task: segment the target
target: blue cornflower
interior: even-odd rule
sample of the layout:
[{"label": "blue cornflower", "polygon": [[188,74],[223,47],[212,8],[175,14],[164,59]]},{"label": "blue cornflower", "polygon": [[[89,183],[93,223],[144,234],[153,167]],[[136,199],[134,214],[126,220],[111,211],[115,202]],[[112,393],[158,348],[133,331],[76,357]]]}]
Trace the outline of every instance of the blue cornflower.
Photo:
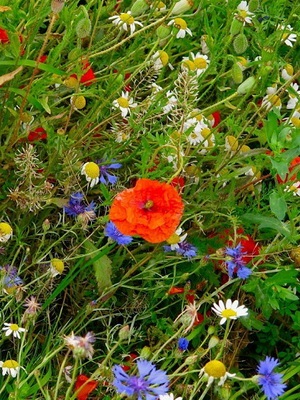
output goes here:
[{"label": "blue cornflower", "polygon": [[65,213],[70,216],[75,217],[76,217],[83,214],[88,216],[90,220],[95,218],[96,217],[95,212],[95,202],[93,201],[87,206],[84,205],[83,200],[84,197],[82,193],[78,192],[72,194],[68,203],[64,208]]},{"label": "blue cornflower", "polygon": [[131,236],[127,236],[123,234],[119,231],[114,223],[110,221],[111,222],[108,222],[104,230],[104,234],[111,239],[116,242],[120,245],[127,245],[132,241],[132,237]]},{"label": "blue cornflower", "polygon": [[174,251],[176,251],[177,254],[181,255],[190,259],[191,258],[196,256],[197,254],[197,248],[191,244],[184,240],[185,241],[179,242],[176,246],[176,248],[172,248],[172,246],[167,245],[163,246],[165,252]]},{"label": "blue cornflower", "polygon": [[99,177],[100,182],[106,185],[110,184],[113,185],[117,182],[118,178],[107,171],[110,169],[118,169],[122,167],[122,164],[118,163],[113,163],[106,165],[101,165],[101,161],[97,161],[98,165],[99,163],[100,173],[100,179]]},{"label": "blue cornflower", "polygon": [[246,254],[242,252],[242,246],[240,242],[235,248],[232,248],[226,247],[225,253],[226,255],[231,257],[233,259],[229,260],[226,260],[225,263],[226,264],[229,277],[232,278],[234,273],[235,274],[236,274],[238,278],[242,279],[246,279],[250,276],[252,272],[250,268],[246,267],[246,264],[244,260],[243,261],[243,256]]},{"label": "blue cornflower", "polygon": [[156,369],[155,365],[149,361],[140,359],[137,362],[138,375],[131,376],[126,373],[121,366],[117,365],[113,366],[114,379],[113,384],[119,394],[125,394],[129,396],[136,396],[137,400],[157,400],[158,397],[167,393],[168,389],[169,380],[165,372],[159,369]]},{"label": "blue cornflower", "polygon": [[3,284],[4,288],[12,288],[23,285],[24,281],[18,276],[18,272],[17,268],[11,265],[8,264],[4,266],[0,266],[0,271],[4,271],[0,274],[3,274]]},{"label": "blue cornflower", "polygon": [[279,365],[279,361],[277,359],[270,357],[266,357],[265,361],[260,361],[259,365],[257,370],[259,375],[258,380],[258,384],[262,386],[263,391],[268,400],[274,400],[283,394],[285,389],[287,385],[282,383],[282,374],[273,372],[274,368]]},{"label": "blue cornflower", "polygon": [[182,337],[178,339],[178,344],[177,342],[178,348],[181,351],[186,351],[188,348],[189,344],[189,340],[185,338]]}]

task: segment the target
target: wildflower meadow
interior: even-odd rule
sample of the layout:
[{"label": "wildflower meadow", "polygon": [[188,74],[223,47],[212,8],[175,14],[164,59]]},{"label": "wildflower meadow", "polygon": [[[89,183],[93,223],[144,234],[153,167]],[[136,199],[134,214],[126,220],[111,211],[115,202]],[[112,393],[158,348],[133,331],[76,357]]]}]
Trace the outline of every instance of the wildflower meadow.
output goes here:
[{"label": "wildflower meadow", "polygon": [[291,0],[38,0],[0,0],[0,149],[1,153],[0,192],[0,400],[300,400],[300,395],[300,73],[300,2]]}]

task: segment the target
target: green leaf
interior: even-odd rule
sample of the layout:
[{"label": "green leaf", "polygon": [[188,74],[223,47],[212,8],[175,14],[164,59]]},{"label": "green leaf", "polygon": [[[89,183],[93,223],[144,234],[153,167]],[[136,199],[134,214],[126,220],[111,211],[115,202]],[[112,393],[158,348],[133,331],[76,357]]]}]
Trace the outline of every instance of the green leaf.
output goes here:
[{"label": "green leaf", "polygon": [[287,205],[285,200],[283,196],[281,196],[278,192],[274,191],[273,191],[270,196],[270,208],[271,210],[279,220],[282,220],[285,216],[287,209]]},{"label": "green leaf", "polygon": [[102,294],[105,289],[111,287],[112,285],[111,279],[111,275],[112,271],[111,266],[112,263],[108,256],[103,254],[101,249],[97,249],[91,241],[87,240],[84,242],[84,246],[87,252],[87,256],[91,261],[94,267],[95,275],[97,282],[99,293]]},{"label": "green leaf", "polygon": [[298,300],[298,296],[297,296],[289,289],[281,287],[276,285],[275,288],[276,291],[277,289],[278,294],[281,299],[286,300],[296,301]]},{"label": "green leaf", "polygon": [[294,242],[291,232],[287,224],[275,218],[271,217],[264,216],[259,214],[249,213],[247,213],[242,216],[241,217],[242,220],[256,224],[259,224],[259,229],[268,228],[280,233],[287,238],[293,242]]},{"label": "green leaf", "polygon": [[270,277],[266,280],[266,284],[270,286],[277,285],[281,285],[297,283],[297,279],[298,271],[294,269],[290,269],[292,270],[283,270]]}]

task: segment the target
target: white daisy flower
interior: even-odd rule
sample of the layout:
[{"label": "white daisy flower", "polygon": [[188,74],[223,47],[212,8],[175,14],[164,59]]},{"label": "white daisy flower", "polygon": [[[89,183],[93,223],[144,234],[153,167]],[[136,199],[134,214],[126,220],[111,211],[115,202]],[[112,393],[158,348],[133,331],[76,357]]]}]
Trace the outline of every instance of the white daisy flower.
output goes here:
[{"label": "white daisy flower", "polygon": [[289,96],[289,100],[287,104],[287,109],[294,109],[297,105],[299,101],[300,95],[299,85],[297,83],[293,83],[290,85],[290,89],[291,87],[293,91],[288,91]]},{"label": "white daisy flower", "polygon": [[290,24],[285,26],[283,25],[279,25],[278,28],[280,30],[284,31],[284,32],[281,39],[287,46],[292,47],[293,47],[293,43],[296,42],[297,38],[297,35],[294,33],[290,33],[294,30],[293,29]]},{"label": "white daisy flower", "polygon": [[282,78],[287,81],[291,79],[294,74],[294,69],[292,65],[290,64],[286,64],[284,68],[282,69],[281,74]]},{"label": "white daisy flower", "polygon": [[300,181],[298,181],[294,183],[290,186],[285,186],[287,187],[283,190],[286,192],[293,192],[291,193],[295,196],[300,196]]},{"label": "white daisy flower", "polygon": [[233,301],[233,303],[231,299],[227,299],[225,304],[221,299],[218,303],[220,304],[214,303],[212,309],[220,318],[221,316],[220,325],[224,324],[227,320],[231,319],[235,320],[240,317],[243,316],[247,316],[248,314],[248,310],[244,305],[240,306],[238,300]]},{"label": "white daisy flower", "polygon": [[54,277],[63,273],[64,269],[64,262],[61,260],[56,258],[52,258],[50,262],[49,272],[51,273],[52,277]]},{"label": "white daisy flower", "polygon": [[161,50],[157,51],[156,51],[151,58],[153,62],[153,67],[155,71],[159,71],[164,67],[168,65],[170,69],[174,69],[172,65],[169,62],[169,56],[165,51]]},{"label": "white daisy flower", "polygon": [[175,18],[175,19],[170,21],[168,24],[169,25],[174,25],[178,30],[178,34],[177,32],[176,38],[184,38],[187,32],[190,36],[192,36],[192,32],[191,31],[188,27],[186,21],[181,18]]},{"label": "white daisy flower", "polygon": [[209,65],[210,61],[207,55],[204,55],[199,52],[195,55],[191,51],[191,55],[189,59],[189,57],[183,57],[183,62],[182,66],[188,68],[189,70],[196,71],[197,76],[199,76],[204,72],[205,72]]},{"label": "white daisy flower", "polygon": [[182,397],[178,397],[175,399],[174,398],[174,397],[173,393],[169,393],[171,394],[167,394],[161,395],[159,396],[159,400],[176,400],[182,400]]},{"label": "white daisy flower", "polygon": [[183,242],[186,238],[187,237],[187,233],[180,235],[183,233],[183,229],[181,228],[179,228],[165,241],[170,245],[171,249],[171,250],[175,250],[179,248],[179,243]]},{"label": "white daisy flower", "polygon": [[292,114],[290,118],[290,123],[297,128],[300,128],[300,108],[299,108],[295,110]]},{"label": "white daisy flower", "polygon": [[24,328],[19,327],[17,324],[11,323],[4,323],[5,326],[3,327],[2,331],[6,332],[5,333],[5,336],[13,335],[13,337],[20,339],[20,333],[25,332],[26,332],[26,329]]},{"label": "white daisy flower", "polygon": [[96,163],[92,162],[86,162],[82,167],[81,171],[81,175],[85,175],[86,179],[89,183],[91,188],[99,182],[100,173],[100,169],[98,165]]},{"label": "white daisy flower", "polygon": [[142,27],[143,26],[141,22],[136,21],[132,15],[131,16],[131,11],[126,12],[128,13],[121,13],[120,15],[116,15],[108,18],[114,22],[112,23],[118,26],[123,30],[127,32],[129,26],[131,35],[133,34],[135,30],[137,25]]},{"label": "white daisy flower", "polygon": [[200,375],[200,377],[204,375],[208,379],[207,386],[208,388],[214,381],[215,380],[219,380],[218,386],[223,386],[227,378],[232,377],[233,377],[237,374],[232,374],[226,371],[226,367],[225,366],[221,361],[217,360],[212,360],[205,364],[205,365],[200,371],[199,377]]},{"label": "white daisy flower", "polygon": [[267,88],[267,92],[266,96],[263,97],[262,102],[262,106],[267,108],[268,109],[276,108],[276,109],[280,110],[282,106],[281,100],[278,95],[275,94],[277,90],[277,85],[270,87]]},{"label": "white daisy flower", "polygon": [[0,366],[2,369],[2,374],[3,376],[8,375],[12,376],[14,378],[16,377],[20,369],[20,366],[18,362],[14,360],[9,359],[4,362],[2,361],[0,361]]},{"label": "white daisy flower", "polygon": [[125,118],[129,113],[130,115],[130,109],[133,108],[137,107],[137,103],[134,103],[132,98],[129,98],[129,93],[127,92],[122,92],[122,96],[117,99],[113,101],[113,108],[118,109],[120,109],[122,117]]},{"label": "white daisy flower", "polygon": [[235,13],[235,17],[239,20],[241,20],[244,24],[245,26],[245,23],[251,24],[252,22],[252,16],[255,14],[249,11],[249,7],[247,1],[241,1],[237,8],[238,13]]},{"label": "white daisy flower", "polygon": [[5,222],[1,222],[0,225],[0,242],[4,243],[8,241],[11,237],[13,233],[12,227],[7,223]]}]

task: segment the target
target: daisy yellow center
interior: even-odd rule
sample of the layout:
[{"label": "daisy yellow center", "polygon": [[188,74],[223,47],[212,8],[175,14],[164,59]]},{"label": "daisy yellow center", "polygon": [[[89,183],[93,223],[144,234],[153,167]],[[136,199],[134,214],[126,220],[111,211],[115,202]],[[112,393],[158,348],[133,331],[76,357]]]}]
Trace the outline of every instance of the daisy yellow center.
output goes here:
[{"label": "daisy yellow center", "polygon": [[239,10],[239,14],[241,18],[245,19],[248,15],[248,12],[245,10]]},{"label": "daisy yellow center", "polygon": [[268,95],[268,99],[271,104],[276,107],[280,107],[281,105],[281,101],[278,95],[272,94],[270,95]]},{"label": "daisy yellow center", "polygon": [[198,134],[196,132],[192,132],[190,136],[193,140],[194,139],[198,138]]},{"label": "daisy yellow center", "polygon": [[75,108],[79,109],[83,109],[86,105],[86,101],[85,97],[81,95],[82,96],[76,96],[76,97],[72,99],[72,102]]},{"label": "daisy yellow center", "polygon": [[152,208],[154,204],[155,203],[151,200],[147,200],[147,201],[144,205],[144,209],[147,209],[148,210]]},{"label": "daisy yellow center", "polygon": [[226,138],[226,142],[228,146],[229,146],[232,151],[233,151],[237,150],[238,146],[238,142],[236,138],[230,135],[229,134]]},{"label": "daisy yellow center", "polygon": [[227,318],[234,317],[238,316],[237,315],[236,311],[235,311],[231,309],[226,309],[221,312],[222,317]]},{"label": "daisy yellow center", "polygon": [[174,244],[176,244],[180,242],[180,236],[177,234],[176,233],[172,234],[167,240],[167,243],[171,245]]},{"label": "daisy yellow center", "polygon": [[187,23],[181,18],[175,18],[174,20],[174,24],[176,28],[186,30],[187,26]]},{"label": "daisy yellow center", "polygon": [[121,97],[117,99],[117,101],[120,107],[124,108],[128,108],[129,106],[129,102],[126,98],[122,97]]},{"label": "daisy yellow center", "polygon": [[210,135],[211,131],[209,128],[203,128],[202,132],[201,130],[201,135],[205,138],[206,138]]},{"label": "daisy yellow center", "polygon": [[72,77],[72,76],[68,78],[64,81],[64,85],[69,88],[76,88],[78,85],[78,81],[76,77]]},{"label": "daisy yellow center", "polygon": [[98,165],[97,164],[93,162],[89,162],[85,167],[85,172],[88,177],[92,179],[98,178],[100,174],[100,169]]},{"label": "daisy yellow center", "polygon": [[159,53],[159,55],[161,62],[164,65],[162,66],[166,66],[168,64],[169,58],[168,54],[164,51],[161,50]]},{"label": "daisy yellow center", "polygon": [[286,40],[289,36],[289,33],[284,33],[282,36],[282,40]]},{"label": "daisy yellow center", "polygon": [[291,120],[292,124],[297,128],[300,128],[300,118],[294,117],[292,117]]},{"label": "daisy yellow center", "polygon": [[134,23],[134,19],[130,14],[126,13],[122,13],[120,16],[120,20],[125,23],[129,25],[133,24]]},{"label": "daisy yellow center", "polygon": [[251,150],[249,146],[245,145],[242,145],[240,150],[243,154],[243,152],[247,152]]},{"label": "daisy yellow center", "polygon": [[190,60],[185,60],[183,63],[189,70],[194,71],[196,68],[196,66],[194,62]]},{"label": "daisy yellow center", "polygon": [[216,378],[220,378],[222,377],[226,374],[226,370],[225,365],[221,362],[217,360],[212,360],[205,365],[204,368],[205,373],[212,377]]},{"label": "daisy yellow center", "polygon": [[4,222],[2,223],[0,223],[0,234],[4,235],[8,235],[12,233],[12,229],[10,225],[8,223]]},{"label": "daisy yellow center", "polygon": [[62,261],[58,259],[52,259],[51,262],[52,267],[56,270],[58,271],[56,272],[62,273],[64,269],[64,265],[63,261]]},{"label": "daisy yellow center", "polygon": [[7,360],[3,363],[2,368],[6,368],[13,369],[20,367],[19,366],[18,362],[14,360]]},{"label": "daisy yellow center", "polygon": [[287,64],[285,67],[285,69],[289,76],[290,74],[290,76],[293,75],[294,71],[294,69],[292,65],[291,64]]},{"label": "daisy yellow center", "polygon": [[244,68],[247,64],[247,59],[246,59],[243,57],[238,57],[238,63],[241,64]]},{"label": "daisy yellow center", "polygon": [[160,1],[157,6],[157,9],[161,9],[165,7],[166,7],[165,3],[164,3],[161,1]]},{"label": "daisy yellow center", "polygon": [[16,324],[10,324],[9,328],[10,328],[11,331],[18,331],[19,330],[19,326]]},{"label": "daisy yellow center", "polygon": [[207,62],[205,58],[201,57],[194,59],[194,63],[197,68],[200,69],[205,69],[207,66]]}]

